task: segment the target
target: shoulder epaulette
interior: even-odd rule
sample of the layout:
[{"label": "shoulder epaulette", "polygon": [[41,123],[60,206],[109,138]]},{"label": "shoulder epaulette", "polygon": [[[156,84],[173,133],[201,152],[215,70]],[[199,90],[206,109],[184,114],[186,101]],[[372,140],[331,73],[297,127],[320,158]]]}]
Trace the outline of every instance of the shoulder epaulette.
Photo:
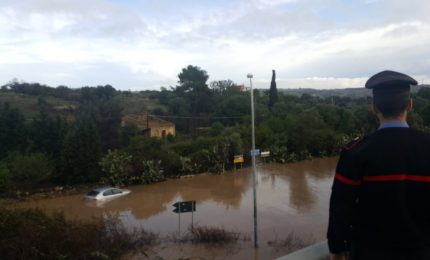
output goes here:
[{"label": "shoulder epaulette", "polygon": [[349,151],[356,147],[356,146],[362,142],[365,138],[366,137],[360,136],[362,137],[357,137],[355,138],[350,142],[343,147],[342,150],[347,151]]}]

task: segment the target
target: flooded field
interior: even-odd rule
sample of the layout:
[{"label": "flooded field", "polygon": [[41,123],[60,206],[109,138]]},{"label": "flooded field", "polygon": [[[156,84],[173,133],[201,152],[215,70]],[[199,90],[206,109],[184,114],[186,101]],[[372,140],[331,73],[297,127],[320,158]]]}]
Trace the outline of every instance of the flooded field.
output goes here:
[{"label": "flooded field", "polygon": [[[181,232],[185,232],[191,223],[192,217],[194,224],[221,227],[247,234],[252,238],[253,226],[253,209],[251,168],[239,170],[228,172],[223,175],[207,175],[167,181],[152,185],[130,187],[131,194],[106,203],[88,203],[83,200],[84,194],[20,203],[13,206],[26,208],[37,207],[48,211],[63,210],[67,218],[78,218],[85,219],[110,213],[118,214],[127,227],[142,227],[164,236],[173,234],[179,230],[178,214],[174,213],[172,204],[179,201],[196,200],[196,212],[180,214]],[[242,242],[240,247],[228,252],[223,248],[213,249],[196,246],[175,246],[161,245],[153,251],[163,258],[174,259],[181,257],[197,256],[212,259],[269,259],[284,254],[269,245],[270,241],[281,240],[292,232],[299,237],[317,242],[325,239],[328,216],[328,209],[330,190],[337,158],[325,158],[285,165],[275,164],[259,165],[257,169],[257,179],[258,227],[260,248],[254,252],[252,240]]]}]

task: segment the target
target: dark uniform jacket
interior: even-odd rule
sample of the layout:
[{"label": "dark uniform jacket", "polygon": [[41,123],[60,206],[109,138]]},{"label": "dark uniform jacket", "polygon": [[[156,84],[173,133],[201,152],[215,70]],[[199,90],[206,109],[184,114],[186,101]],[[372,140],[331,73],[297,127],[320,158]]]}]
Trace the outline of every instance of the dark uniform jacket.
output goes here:
[{"label": "dark uniform jacket", "polygon": [[421,132],[410,128],[382,128],[369,136],[355,141],[348,145],[342,150],[337,167],[330,200],[330,210],[329,225],[327,237],[330,251],[334,253],[349,251],[351,242],[360,246],[381,249],[415,249],[430,245],[430,135]]}]

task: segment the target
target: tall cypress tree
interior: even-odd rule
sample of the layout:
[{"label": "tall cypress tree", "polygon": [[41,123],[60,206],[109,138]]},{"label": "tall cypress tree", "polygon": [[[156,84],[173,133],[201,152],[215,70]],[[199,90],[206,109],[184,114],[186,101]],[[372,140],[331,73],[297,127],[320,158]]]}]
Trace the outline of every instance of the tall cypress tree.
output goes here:
[{"label": "tall cypress tree", "polygon": [[275,70],[272,70],[272,78],[270,88],[269,105],[270,110],[276,102],[278,98],[276,82],[276,75]]}]

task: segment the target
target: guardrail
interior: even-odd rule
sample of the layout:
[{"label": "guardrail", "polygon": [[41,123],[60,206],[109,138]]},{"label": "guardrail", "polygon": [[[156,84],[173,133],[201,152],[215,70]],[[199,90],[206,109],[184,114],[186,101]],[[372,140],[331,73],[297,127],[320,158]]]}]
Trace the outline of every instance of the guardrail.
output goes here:
[{"label": "guardrail", "polygon": [[329,252],[328,248],[327,241],[323,241],[323,242],[318,243],[294,252],[285,256],[275,259],[278,260],[328,260],[329,258]]}]

